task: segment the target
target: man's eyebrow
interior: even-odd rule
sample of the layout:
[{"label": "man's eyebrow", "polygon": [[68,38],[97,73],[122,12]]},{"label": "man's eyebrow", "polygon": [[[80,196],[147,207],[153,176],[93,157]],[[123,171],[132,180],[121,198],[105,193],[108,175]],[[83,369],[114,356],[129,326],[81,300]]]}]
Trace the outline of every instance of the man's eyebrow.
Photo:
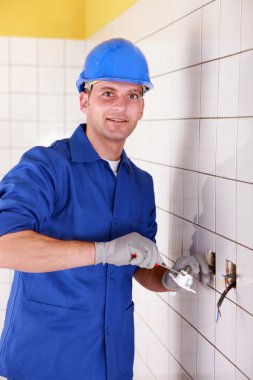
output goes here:
[{"label": "man's eyebrow", "polygon": [[[105,86],[101,87],[97,90],[102,91],[115,91],[119,90],[115,87]],[[127,90],[128,93],[132,93],[134,92],[138,93],[142,93],[142,89],[140,88],[129,88],[131,89]]]}]

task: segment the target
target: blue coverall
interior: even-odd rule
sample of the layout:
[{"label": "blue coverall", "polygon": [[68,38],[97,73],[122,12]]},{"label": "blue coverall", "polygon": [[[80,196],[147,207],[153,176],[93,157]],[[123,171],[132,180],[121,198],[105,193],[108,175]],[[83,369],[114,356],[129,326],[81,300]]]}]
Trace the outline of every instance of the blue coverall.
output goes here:
[{"label": "blue coverall", "polygon": [[[119,267],[99,264],[85,267],[46,273],[29,273],[16,271],[8,304],[6,317],[0,343],[0,375],[16,380],[128,380],[133,378],[134,334],[132,291],[132,278],[137,267],[129,265]],[[89,241],[108,241],[134,231],[154,240],[157,228],[155,218],[155,205],[152,177],[134,165],[123,150],[119,171],[116,178],[108,163],[99,157],[85,135],[85,125],[80,125],[70,138],[57,141],[49,147],[36,147],[25,153],[20,162],[3,179],[0,185],[0,235],[25,230],[31,230],[57,239]]]}]

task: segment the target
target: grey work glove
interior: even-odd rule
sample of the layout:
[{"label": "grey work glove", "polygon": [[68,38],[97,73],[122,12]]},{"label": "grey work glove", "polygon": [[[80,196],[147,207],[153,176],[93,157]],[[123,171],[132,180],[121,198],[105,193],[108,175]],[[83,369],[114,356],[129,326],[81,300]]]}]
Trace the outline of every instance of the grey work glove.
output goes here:
[{"label": "grey work glove", "polygon": [[96,251],[96,255],[95,264],[105,263],[112,264],[119,266],[131,264],[132,265],[136,265],[142,268],[150,269],[154,267],[156,263],[160,265],[163,261],[161,257],[158,252],[158,249],[155,243],[139,234],[134,232],[108,242],[95,242]]},{"label": "grey work glove", "polygon": [[[205,284],[205,285],[209,283],[210,279],[210,272],[209,267],[203,256],[182,256],[177,259],[175,263],[172,267],[173,270],[180,272],[180,270],[184,269],[187,265],[191,265],[191,270],[190,274],[192,274],[199,275],[201,283]],[[172,278],[169,274],[170,272],[168,269],[164,274],[162,280],[163,286],[167,289],[175,292],[179,290],[180,288]],[[171,271],[172,274],[175,274],[175,271]]]}]

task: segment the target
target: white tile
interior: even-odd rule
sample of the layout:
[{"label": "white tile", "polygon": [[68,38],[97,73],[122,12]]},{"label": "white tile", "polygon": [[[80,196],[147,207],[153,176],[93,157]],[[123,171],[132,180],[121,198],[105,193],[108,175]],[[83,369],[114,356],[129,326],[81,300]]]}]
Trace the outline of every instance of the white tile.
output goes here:
[{"label": "white tile", "polygon": [[173,166],[183,168],[184,152],[183,148],[185,142],[184,138],[184,134],[185,128],[183,120],[174,120],[171,122],[170,133],[170,164]]},{"label": "white tile", "polygon": [[170,211],[175,214],[179,216],[183,217],[183,170],[175,168],[171,168],[171,187],[170,191],[171,199],[171,204]]},{"label": "white tile", "polygon": [[227,180],[222,178],[216,178],[216,205],[215,209],[216,217],[216,232],[220,234],[233,240],[236,240],[236,182],[231,180]]},{"label": "white tile", "polygon": [[182,320],[180,316],[172,309],[170,307],[169,312],[169,338],[170,336],[169,343],[169,350],[174,357],[177,361],[181,362],[182,344]]},{"label": "white tile", "polygon": [[220,54],[225,55],[240,51],[240,38],[241,16],[241,0],[222,0],[221,3],[220,26]]},{"label": "white tile", "polygon": [[253,42],[252,38],[253,32],[253,4],[251,0],[242,0],[242,10],[241,31],[241,50],[244,50],[249,49],[253,47]]},{"label": "white tile", "polygon": [[198,333],[197,342],[197,375],[196,379],[199,380],[214,380],[214,347],[204,338],[199,334]]},{"label": "white tile", "polygon": [[166,255],[170,252],[169,248],[170,236],[170,217],[168,213],[162,210],[157,209],[157,215],[158,231],[156,237],[157,244],[159,248],[159,251]]},{"label": "white tile", "polygon": [[249,248],[253,248],[253,240],[252,229],[251,227],[253,223],[253,205],[252,201],[253,197],[253,187],[251,184],[247,184],[238,182],[237,185],[237,241],[242,244],[248,246]]},{"label": "white tile", "polygon": [[51,145],[51,143],[57,140],[61,139],[65,137],[64,126],[65,125],[61,122],[39,122],[38,125],[38,134],[39,144],[45,146]]},{"label": "white tile", "polygon": [[183,221],[183,254],[184,256],[191,255],[196,255],[197,253],[197,226],[187,221]]},{"label": "white tile", "polygon": [[148,351],[147,356],[148,361],[148,365],[152,373],[154,373],[156,377],[156,379],[162,380],[166,380],[168,375],[169,369],[169,357],[168,352],[158,339],[157,339],[155,335],[150,332],[150,330],[147,330]]},{"label": "white tile", "polygon": [[2,37],[1,35],[0,40],[0,64],[8,64],[9,62],[9,37]]},{"label": "white tile", "polygon": [[1,103],[0,112],[0,118],[1,120],[5,120],[9,119],[9,95],[5,94],[0,94],[0,105]]},{"label": "white tile", "polygon": [[1,284],[0,285],[0,290],[1,294],[0,303],[0,310],[6,310],[6,308],[10,292],[10,285],[7,283],[3,283]]},{"label": "white tile", "polygon": [[215,177],[202,174],[199,174],[199,224],[202,226],[214,231],[215,223]]},{"label": "white tile", "polygon": [[[225,281],[223,275],[227,274],[226,273],[226,259],[237,265],[236,252],[236,244],[233,242],[220,236],[216,235],[216,289],[222,294],[225,289]],[[235,289],[231,289],[226,298],[233,300],[232,301],[236,302],[236,298],[237,290]]]},{"label": "white tile", "polygon": [[170,172],[171,168],[167,166],[159,165],[157,165],[157,177],[158,181],[157,185],[157,189],[155,193],[156,197],[156,203],[163,209],[167,211],[169,211],[170,207]]},{"label": "white tile", "polygon": [[169,256],[172,260],[176,261],[177,258],[182,255],[182,242],[183,228],[183,224],[182,219],[177,217],[173,215],[170,215],[170,230],[169,234],[170,238],[169,243]]},{"label": "white tile", "polygon": [[9,67],[7,66],[0,66],[0,91],[1,93],[5,93],[9,91]]},{"label": "white tile", "polygon": [[58,68],[50,67],[39,67],[38,72],[38,88],[40,93],[53,94],[59,94],[59,95],[63,94],[64,90],[64,69],[59,67]]},{"label": "white tile", "polygon": [[237,368],[236,370],[236,380],[247,380],[247,377],[242,374]]},{"label": "white tile", "polygon": [[148,292],[148,324],[154,333],[167,349],[169,348],[169,322],[170,324],[169,317],[169,305],[164,302],[156,293],[152,292]]},{"label": "white tile", "polygon": [[147,366],[147,365],[141,357],[137,352],[135,352],[134,365],[133,371],[134,373],[134,379],[137,380],[155,380],[155,378],[150,371]]},{"label": "white tile", "polygon": [[199,282],[197,290],[198,312],[198,331],[206,337],[210,342],[214,344],[215,336],[215,291],[209,287],[204,286]]},{"label": "white tile", "polygon": [[201,67],[202,66],[198,65],[185,70],[185,81],[184,100],[183,104],[184,108],[182,114],[179,116],[187,118],[196,118],[200,117],[200,96],[201,74]]},{"label": "white tile", "polygon": [[36,65],[37,63],[37,39],[35,38],[15,37],[11,37],[10,40],[10,61],[12,65]]},{"label": "white tile", "polygon": [[240,75],[239,98],[239,115],[242,116],[252,116],[253,98],[253,89],[252,91],[253,83],[253,79],[251,74],[252,70],[253,60],[253,52],[251,51],[249,52],[243,53],[241,54],[240,69]]},{"label": "white tile", "polygon": [[202,12],[202,61],[205,61],[213,59],[219,56],[219,39],[220,17],[220,0],[214,1],[204,7]]},{"label": "white tile", "polygon": [[135,346],[136,350],[140,355],[145,362],[147,362],[147,327],[146,325],[136,312],[134,314],[135,334]]},{"label": "white tile", "polygon": [[183,163],[183,167],[186,169],[194,170],[198,171],[198,165],[199,143],[199,121],[197,120],[185,120],[184,125],[184,131],[183,144],[184,150]]},{"label": "white tile", "polygon": [[24,94],[20,95],[16,94],[12,94],[14,95],[11,95],[11,119],[13,120],[28,121],[32,121],[36,120],[37,116],[37,100],[36,96],[28,94]]},{"label": "white tile", "polygon": [[86,44],[86,42],[82,40],[65,40],[66,54],[66,65],[69,66],[75,66],[79,67],[79,74],[80,72],[87,53]]},{"label": "white tile", "polygon": [[39,65],[53,66],[57,66],[57,67],[65,65],[64,64],[64,40],[58,39],[44,39],[40,38],[39,40],[38,38],[38,55]]},{"label": "white tile", "polygon": [[74,95],[66,95],[64,101],[65,99],[66,106],[65,113],[66,119],[67,121],[71,121],[84,122],[85,118],[85,116],[80,109],[78,93]]},{"label": "white tile", "polygon": [[12,167],[18,163],[19,163],[20,160],[22,156],[25,152],[28,149],[24,148],[12,148],[10,152],[10,163],[11,167]]},{"label": "white tile", "polygon": [[10,271],[11,270],[7,269],[1,268],[0,271],[0,283],[9,283]]},{"label": "white tile", "polygon": [[236,370],[235,366],[224,357],[220,352],[216,350],[215,353],[215,380],[221,380],[228,379],[235,380],[235,370]]},{"label": "white tile", "polygon": [[190,171],[184,171],[184,175],[183,179],[184,183],[184,189],[183,210],[183,214],[184,218],[193,222],[193,221],[197,222],[198,220],[198,173]]},{"label": "white tile", "polygon": [[218,115],[223,117],[230,116],[238,116],[238,105],[239,83],[239,62],[240,58],[238,54],[234,56],[230,57],[221,60],[220,63],[219,86],[218,112]]},{"label": "white tile", "polygon": [[238,123],[238,131],[237,154],[237,179],[242,181],[253,182],[253,166],[248,163],[253,161],[253,152],[252,148],[253,144],[253,118],[247,118],[243,119],[239,118]]},{"label": "white tile", "polygon": [[1,148],[0,151],[0,172],[3,174],[10,170],[10,153],[9,149],[5,148]]},{"label": "white tile", "polygon": [[218,110],[218,89],[219,67],[219,61],[213,61],[203,64],[202,65],[201,90],[201,117],[216,117]]},{"label": "white tile", "polygon": [[172,133],[171,131],[174,127],[170,121],[152,121],[149,123],[150,127],[150,142],[151,140],[150,149],[150,156],[154,162],[162,163],[166,165],[170,165],[171,147],[172,149],[171,137]]},{"label": "white tile", "polygon": [[236,178],[236,156],[237,134],[237,119],[219,119],[217,126],[217,137],[216,160],[216,175],[229,178]]},{"label": "white tile", "polygon": [[244,308],[247,311],[253,314],[253,305],[252,294],[253,288],[252,275],[253,255],[252,251],[239,245],[237,247],[237,304]]},{"label": "white tile", "polygon": [[208,120],[202,119],[200,122],[200,132],[199,155],[199,171],[209,174],[215,174],[216,149],[216,132],[217,120],[215,119]]},{"label": "white tile", "polygon": [[[186,94],[186,70],[181,70],[174,72],[167,76],[167,84],[165,81],[165,76],[158,79],[163,82],[163,93],[160,95],[163,97],[163,101],[160,97],[160,104],[161,104],[160,108],[168,107],[166,113],[165,109],[162,114],[167,114],[169,118],[184,118],[186,114],[186,103],[189,97],[189,93]],[[192,96],[194,96],[194,91],[193,93],[194,86],[192,89]],[[157,92],[160,91],[160,86]],[[189,74],[187,73],[187,74],[189,78]]]},{"label": "white tile", "polygon": [[236,332],[236,364],[239,369],[247,376],[251,379],[253,378],[253,364],[252,360],[253,342],[253,317],[238,307],[237,308]]},{"label": "white tile", "polygon": [[10,73],[10,83],[11,91],[14,93],[34,93],[34,97],[37,90],[37,68],[35,67],[23,66],[11,66]]},{"label": "white tile", "polygon": [[201,58],[201,10],[195,12],[180,20],[173,25],[173,68],[177,69],[192,65],[200,62]]},{"label": "white tile", "polygon": [[0,147],[6,148],[10,146],[10,125],[8,121],[4,122],[0,121],[0,137],[1,135],[0,143]]},{"label": "white tile", "polygon": [[67,94],[75,94],[77,93],[76,82],[78,78],[80,73],[80,69],[76,68],[71,68],[67,67],[66,69],[65,67],[65,90]]},{"label": "white tile", "polygon": [[[236,305],[229,300],[225,298],[220,308],[221,316],[216,324],[215,345],[221,352],[225,354],[228,359],[235,363],[236,338]],[[222,295],[217,292],[216,295],[216,304]]]},{"label": "white tile", "polygon": [[[175,108],[180,101],[182,96],[184,83],[184,75],[182,79],[181,71],[178,73],[165,75],[151,79],[154,85],[154,89],[147,94],[144,99],[146,106],[149,110],[151,115],[151,119],[168,119],[172,117],[177,111]],[[174,90],[174,86],[175,76],[177,76],[177,82],[176,93]],[[145,113],[144,114],[144,118],[146,118]]]},{"label": "white tile", "polygon": [[[153,34],[137,43],[137,46],[141,49],[145,56],[148,62],[150,72],[152,76],[156,75],[160,75],[162,73],[166,73],[172,70],[173,66],[173,45],[174,47],[173,25],[167,25],[169,26]],[[156,59],[163,51],[163,59]]]},{"label": "white tile", "polygon": [[132,153],[134,158],[137,158],[143,160],[149,160],[150,158],[149,149],[150,145],[149,122],[147,121],[140,121],[137,127],[130,138],[132,139]]},{"label": "white tile", "polygon": [[16,122],[11,123],[10,127],[11,133],[11,145],[14,147],[31,147],[38,144],[38,133],[37,124],[33,122],[20,122],[16,121]]},{"label": "white tile", "polygon": [[42,121],[60,121],[63,119],[64,115],[64,97],[60,95],[39,95],[39,119]]},{"label": "white tile", "polygon": [[196,378],[196,366],[197,344],[197,331],[185,321],[182,321],[182,365],[183,367],[192,378]]}]

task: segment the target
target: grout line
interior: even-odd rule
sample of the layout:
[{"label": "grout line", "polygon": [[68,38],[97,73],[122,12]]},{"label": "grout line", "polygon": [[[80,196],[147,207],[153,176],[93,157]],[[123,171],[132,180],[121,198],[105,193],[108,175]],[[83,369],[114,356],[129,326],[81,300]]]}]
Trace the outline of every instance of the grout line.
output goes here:
[{"label": "grout line", "polygon": [[156,380],[156,378],[152,371],[149,367],[145,360],[137,349],[135,349],[135,351],[141,360],[152,376],[153,376],[154,380]]},{"label": "grout line", "polygon": [[[190,378],[192,380],[194,379],[192,377],[182,365],[183,364],[179,362],[171,352],[164,344],[153,330],[146,322],[142,317],[136,310],[135,312],[142,321],[146,326],[150,332],[154,335],[159,342],[173,358],[186,373]],[[181,351],[182,349],[182,341],[181,343]]]},{"label": "grout line", "polygon": [[197,173],[212,177],[220,179],[228,180],[233,181],[238,183],[242,183],[246,184],[253,185],[253,182],[252,182],[241,180],[234,178],[225,177],[220,175],[216,175],[211,173],[208,173],[191,169],[179,167],[177,166],[169,165],[162,163],[152,161],[144,159],[138,158],[131,156],[131,160],[132,159],[136,161],[139,161],[151,164],[160,166],[169,167],[173,169],[177,169],[190,172]]},{"label": "grout line", "polygon": [[215,1],[216,0],[212,0],[206,4],[203,5],[189,12],[182,16],[177,19],[170,22],[166,25],[147,35],[135,41],[135,43],[138,43],[143,41],[152,36],[169,27],[173,25],[187,17],[192,14],[198,11],[209,4]]},{"label": "grout line", "polygon": [[[172,306],[163,299],[159,294],[160,293],[156,293],[157,296],[170,308],[188,324],[200,335],[212,346],[214,347],[214,349],[218,351],[224,357],[237,369],[248,379],[250,380],[240,368],[235,365],[237,364],[234,363],[221,351],[205,336],[198,330],[198,328],[193,325],[181,314]],[[153,331],[146,323],[141,317],[140,317],[143,321],[149,328],[152,332]],[[153,332],[156,336],[155,332]],[[159,341],[161,340],[157,337],[159,340]],[[228,300],[230,301],[229,298]],[[173,354],[172,356],[174,357]]]},{"label": "grout line", "polygon": [[151,76],[151,79],[154,79],[159,78],[163,76],[169,75],[174,73],[186,70],[192,68],[196,67],[201,66],[204,64],[222,60],[225,59],[253,51],[253,48],[249,48],[249,49],[242,50],[238,52],[233,53],[222,56],[220,56],[216,58],[204,61],[203,61],[193,64],[179,68],[165,72]]}]

